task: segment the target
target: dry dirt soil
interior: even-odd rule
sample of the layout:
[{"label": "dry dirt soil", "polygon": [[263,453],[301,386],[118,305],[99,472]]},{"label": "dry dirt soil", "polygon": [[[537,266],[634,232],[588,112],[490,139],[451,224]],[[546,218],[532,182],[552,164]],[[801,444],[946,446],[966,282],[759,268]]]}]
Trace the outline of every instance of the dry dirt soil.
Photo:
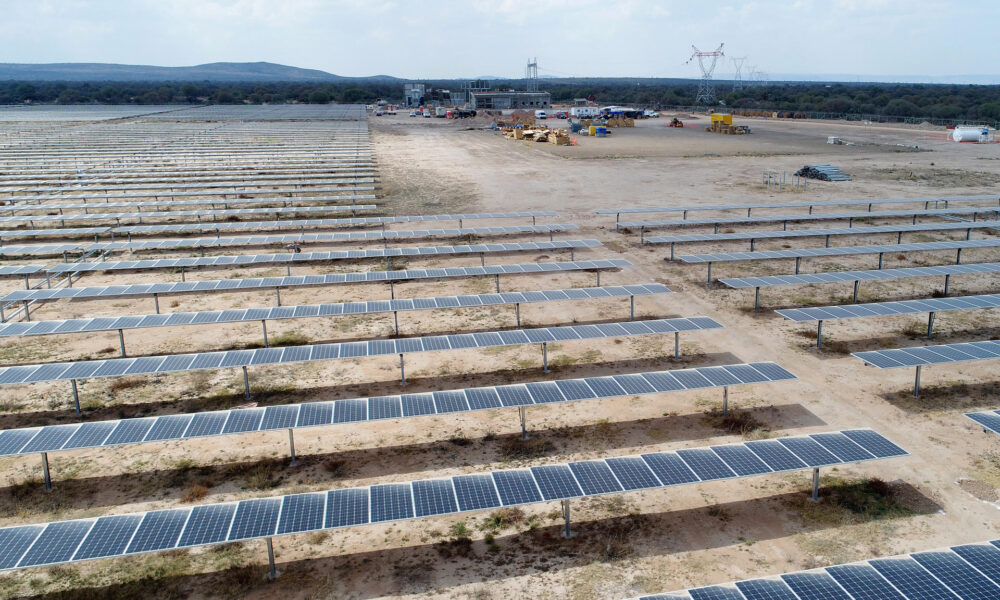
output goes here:
[{"label": "dry dirt soil", "polygon": [[[289,466],[283,432],[51,454],[54,491],[42,491],[38,456],[0,459],[0,526],[398,481],[856,427],[872,427],[912,453],[907,457],[824,470],[821,503],[808,502],[809,473],[767,476],[639,492],[572,502],[574,538],[563,539],[559,504],[536,504],[517,510],[418,520],[274,539],[280,578],[267,582],[263,541],[0,574],[0,596],[60,598],[438,598],[482,600],[512,598],[614,599],[997,537],[1000,442],[961,415],[969,409],[999,408],[997,364],[987,361],[924,370],[922,396],[913,399],[911,370],[878,371],[849,356],[851,351],[994,338],[1000,333],[1000,310],[939,313],[933,342],[922,337],[926,315],[827,323],[823,349],[815,349],[815,327],[784,321],[773,308],[849,302],[850,284],[764,289],[762,311],[753,313],[751,293],[705,284],[705,267],[669,262],[669,248],[638,244],[638,233],[616,231],[614,217],[594,214],[598,208],[930,196],[1000,192],[1000,145],[947,144],[942,130],[744,119],[754,133],[729,137],[705,132],[696,120],[683,129],[665,128],[666,119],[648,120],[603,139],[580,137],[572,148],[516,141],[457,122],[401,116],[371,119],[386,214],[559,210],[557,221],[581,227],[559,238],[598,238],[604,245],[577,257],[627,257],[636,267],[602,276],[602,283],[663,282],[676,293],[637,300],[638,318],[709,315],[727,328],[681,336],[681,361],[674,362],[672,338],[564,343],[550,350],[551,374],[543,374],[539,348],[417,355],[407,359],[408,392],[752,361],[776,361],[798,376],[794,382],[733,388],[729,397],[738,417],[722,420],[720,390],[583,402],[528,410],[529,441],[520,443],[517,413],[512,409],[297,431],[298,466]],[[243,404],[242,380],[236,372],[212,372],[82,383],[80,392],[87,420],[216,409]],[[398,364],[389,357],[252,370],[251,381],[259,405],[399,393]],[[129,352],[137,355],[250,346],[261,343],[259,325],[126,331]],[[42,384],[0,389],[0,428],[74,421],[68,386]],[[391,316],[270,321],[268,333],[286,344],[392,336]],[[0,341],[0,364],[116,355],[118,336],[109,334]],[[511,307],[402,314],[402,335],[513,328]],[[629,312],[624,300],[522,306],[525,325],[625,320]],[[770,190],[760,184],[763,170],[791,173],[806,163],[835,163],[855,178],[847,183],[810,182],[808,191]],[[33,319],[153,312],[150,299],[45,304]],[[182,296],[160,302],[167,311],[272,305],[271,292]],[[283,291],[283,305],[389,297],[383,285]],[[942,288],[938,279],[908,279],[898,283],[861,285],[866,301],[928,297]],[[403,283],[396,297],[487,292],[493,281]],[[593,285],[592,273],[503,279],[505,290]],[[714,276],[791,273],[791,260],[716,265]],[[175,280],[178,273],[87,274],[76,285]],[[804,260],[803,271],[875,267],[874,256]],[[889,267],[951,263],[953,252],[886,255]],[[998,292],[996,277],[955,277],[952,294]],[[190,271],[188,278],[219,278],[284,273],[277,268]],[[372,262],[295,267],[297,274],[384,268]],[[526,262],[569,258],[554,252],[488,257],[487,262]],[[748,249],[745,243],[681,245],[683,253]],[[893,243],[895,235],[834,238],[833,245]],[[758,249],[822,245],[811,238],[762,242]],[[1000,260],[1000,250],[976,250],[962,254],[965,262]],[[420,266],[479,264],[474,257],[408,262]],[[963,234],[910,234],[904,242],[956,238]],[[838,136],[856,145],[828,146],[827,136]],[[899,223],[899,219],[873,218],[869,224]],[[17,280],[3,280],[4,290],[17,289]],[[973,238],[997,235],[982,229]]]}]

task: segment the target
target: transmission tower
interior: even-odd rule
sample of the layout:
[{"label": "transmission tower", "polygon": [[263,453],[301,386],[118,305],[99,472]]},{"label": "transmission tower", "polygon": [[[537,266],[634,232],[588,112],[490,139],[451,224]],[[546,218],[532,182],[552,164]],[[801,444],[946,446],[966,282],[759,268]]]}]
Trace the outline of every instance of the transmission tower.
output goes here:
[{"label": "transmission tower", "polygon": [[533,92],[538,92],[538,70],[537,57],[527,63],[525,74],[526,84],[526,91]]},{"label": "transmission tower", "polygon": [[742,57],[729,57],[734,67],[734,73],[733,92],[737,92],[743,89],[744,85],[742,74],[742,68],[744,63],[747,58],[746,56]]},{"label": "transmission tower", "polygon": [[689,64],[693,59],[697,57],[702,73],[702,77],[699,87],[696,99],[696,103],[715,104],[716,100],[715,88],[712,84],[712,77],[718,61],[718,58],[725,55],[722,50],[724,43],[722,43],[715,51],[709,52],[700,51],[696,46],[692,46],[694,52],[685,64]]}]

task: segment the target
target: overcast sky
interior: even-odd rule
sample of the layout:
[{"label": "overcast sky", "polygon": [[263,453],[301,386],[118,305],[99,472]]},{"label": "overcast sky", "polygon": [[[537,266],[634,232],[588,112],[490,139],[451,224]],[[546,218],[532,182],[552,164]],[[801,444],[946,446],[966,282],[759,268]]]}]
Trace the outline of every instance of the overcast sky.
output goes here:
[{"label": "overcast sky", "polygon": [[805,0],[725,2],[610,0],[483,0],[451,1],[334,0],[0,0],[0,62],[105,62],[178,66],[220,61],[268,61],[352,76],[385,74],[408,78],[521,77],[528,58],[537,56],[541,75],[559,76],[700,77],[697,63],[685,64],[693,45],[711,51],[724,41],[726,57],[717,69],[720,76],[733,72],[729,57],[748,57],[746,62],[774,78],[783,74],[845,75],[877,80],[895,75],[944,76],[999,73],[995,29],[1000,20],[1000,0]]}]

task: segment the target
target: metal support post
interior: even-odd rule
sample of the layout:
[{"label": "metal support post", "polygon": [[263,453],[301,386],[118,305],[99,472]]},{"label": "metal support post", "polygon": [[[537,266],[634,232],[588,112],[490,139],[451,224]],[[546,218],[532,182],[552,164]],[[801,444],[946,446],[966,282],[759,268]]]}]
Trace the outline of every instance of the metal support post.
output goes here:
[{"label": "metal support post", "polygon": [[272,539],[269,537],[265,539],[268,556],[269,566],[268,579],[273,580],[279,576],[275,566],[274,553]]},{"label": "metal support post", "polygon": [[399,355],[400,366],[401,378],[401,386],[407,385],[405,377],[405,372],[404,357],[401,352]]},{"label": "metal support post", "polygon": [[[290,269],[290,262],[288,263],[286,263],[286,274],[287,276],[291,276]],[[390,270],[392,269],[387,269]]]},{"label": "metal support post", "polygon": [[929,314],[927,328],[927,336],[928,338],[932,337],[934,320],[935,316],[935,312],[931,311]]},{"label": "metal support post", "polygon": [[943,295],[946,296],[949,294],[950,282],[950,274],[945,276],[945,281]]},{"label": "metal support post", "polygon": [[297,460],[295,451],[294,438],[294,430],[289,427],[288,432],[290,452],[291,459],[290,466],[297,466]]},{"label": "metal support post", "polygon": [[598,269],[596,272],[596,286],[600,288],[601,284],[600,279],[601,271]]},{"label": "metal support post", "polygon": [[796,257],[795,262],[795,273],[797,276],[800,272],[801,257]]},{"label": "metal support post", "polygon": [[281,288],[275,287],[276,297],[276,306],[281,307],[280,289]]},{"label": "metal support post", "polygon": [[918,398],[919,394],[920,385],[921,365],[917,365],[915,371],[915,378],[913,396]]},{"label": "metal support post", "polygon": [[630,297],[630,321],[634,321],[635,317],[635,296],[633,295],[631,296]]},{"label": "metal support post", "polygon": [[519,413],[519,417],[521,429],[521,440],[527,440],[526,425],[526,406],[519,406],[518,409]]},{"label": "metal support post", "polygon": [[723,416],[728,416],[728,386],[723,386]]},{"label": "metal support post", "polygon": [[754,312],[758,312],[759,308],[760,291],[760,287],[756,287],[755,289]]},{"label": "metal support post", "polygon": [[957,251],[956,259],[956,263],[954,264],[961,264],[961,260],[962,248],[958,248]]},{"label": "metal support post", "polygon": [[812,494],[810,500],[814,502],[819,502],[819,467],[813,469],[813,485]]},{"label": "metal support post", "polygon": [[822,337],[822,328],[823,320],[818,320],[817,325],[817,336],[816,347],[819,348],[821,347]]},{"label": "metal support post", "polygon": [[399,337],[398,313],[398,311],[393,311],[395,335]]},{"label": "metal support post", "polygon": [[23,305],[25,316],[25,322],[30,322],[30,314],[29,301],[25,300],[23,303]]},{"label": "metal support post", "polygon": [[755,249],[755,238],[751,238],[750,241],[750,251],[754,251]]},{"label": "metal support post", "polygon": [[858,303],[858,299],[860,280],[856,280],[854,283],[853,299],[853,303]]},{"label": "metal support post", "polygon": [[51,491],[52,487],[50,473],[49,465],[47,456],[47,452],[41,452],[41,455],[43,471],[44,486],[46,491]]},{"label": "metal support post", "polygon": [[481,261],[481,266],[485,266],[485,253],[480,253]]},{"label": "metal support post", "polygon": [[674,332],[674,359],[679,361],[679,332]]},{"label": "metal support post", "polygon": [[880,271],[883,267],[883,259],[884,253],[880,252],[878,256],[878,268]]},{"label": "metal support post", "polygon": [[706,285],[710,284],[712,280],[711,274],[712,266],[712,262],[708,262],[707,271],[707,278]]},{"label": "metal support post", "polygon": [[181,269],[182,282],[185,282],[186,280],[185,269]]},{"label": "metal support post", "polygon": [[125,343],[123,335],[123,330],[118,328],[118,337],[119,337],[121,357],[124,358],[126,357],[126,350]]},{"label": "metal support post", "polygon": [[672,263],[675,259],[675,243],[671,241],[670,248],[670,260]]},{"label": "metal support post", "polygon": [[522,328],[521,327],[521,321],[520,314],[519,303],[515,303],[515,307],[516,323],[518,329]]},{"label": "metal support post", "polygon": [[160,314],[160,312],[158,300],[158,296],[157,294],[153,294],[154,303],[155,309],[156,314]]},{"label": "metal support post", "polygon": [[265,348],[269,348],[269,342],[267,330],[266,325],[266,320],[262,319],[261,321],[262,325],[263,337]]},{"label": "metal support post", "polygon": [[852,228],[853,226],[853,217],[849,218],[849,228]]},{"label": "metal support post", "polygon": [[395,299],[394,292],[394,282],[391,282],[390,280],[390,295],[391,299]]},{"label": "metal support post", "polygon": [[499,276],[497,273],[495,276],[495,287],[496,293],[500,293]]},{"label": "metal support post", "polygon": [[548,369],[547,351],[547,343],[542,341],[543,363],[543,372],[547,373],[551,371]]},{"label": "metal support post", "polygon": [[897,244],[900,244],[901,242],[902,235],[902,231],[899,231],[897,237]]},{"label": "metal support post", "polygon": [[971,238],[971,229],[970,227],[967,231],[966,240],[970,240]]},{"label": "metal support post", "polygon": [[570,528],[570,500],[565,498],[562,502],[564,525],[565,525],[563,537],[568,539],[574,536]]},{"label": "metal support post", "polygon": [[77,382],[75,378],[71,380],[73,399],[74,401],[75,411],[78,415],[81,413]]},{"label": "metal support post", "polygon": [[249,381],[248,372],[247,366],[243,366],[242,368],[245,387],[245,397],[247,401],[250,401],[251,397]]}]

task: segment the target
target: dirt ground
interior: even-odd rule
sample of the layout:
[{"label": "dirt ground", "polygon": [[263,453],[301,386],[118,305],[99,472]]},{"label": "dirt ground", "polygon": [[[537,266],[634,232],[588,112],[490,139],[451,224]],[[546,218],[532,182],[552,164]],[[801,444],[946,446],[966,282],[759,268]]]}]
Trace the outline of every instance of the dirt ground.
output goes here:
[{"label": "dirt ground", "polygon": [[[650,119],[601,139],[577,136],[577,147],[514,141],[455,121],[401,116],[370,119],[385,214],[557,210],[561,215],[539,222],[574,223],[581,230],[556,235],[561,239],[598,238],[605,246],[577,254],[577,258],[627,258],[635,268],[602,275],[602,284],[662,282],[676,293],[636,300],[638,318],[709,315],[727,328],[681,336],[681,361],[672,360],[672,340],[651,336],[632,340],[564,343],[549,351],[552,374],[542,374],[538,347],[408,356],[406,392],[754,361],[775,361],[800,377],[797,382],[732,388],[729,398],[739,417],[722,421],[720,390],[582,402],[528,409],[529,442],[520,443],[517,413],[511,409],[296,431],[297,466],[289,466],[283,432],[50,454],[55,490],[43,492],[38,456],[0,459],[0,526],[363,485],[858,427],[872,427],[910,452],[909,457],[824,470],[822,502],[808,502],[809,473],[757,477],[573,501],[573,539],[563,539],[559,504],[534,504],[518,510],[435,518],[275,538],[279,579],[267,581],[264,545],[260,541],[0,574],[0,596],[62,598],[438,598],[483,600],[509,598],[616,599],[997,537],[1000,442],[961,415],[964,410],[998,408],[997,364],[987,361],[924,369],[922,396],[911,397],[912,370],[879,371],[850,356],[852,351],[995,338],[1000,334],[1000,311],[938,313],[933,341],[922,337],[927,315],[828,322],[822,349],[815,349],[815,326],[784,321],[773,308],[849,302],[850,284],[763,289],[763,311],[752,312],[752,293],[705,284],[705,267],[669,262],[669,247],[639,246],[638,233],[616,231],[613,215],[595,215],[597,208],[960,195],[1000,193],[1000,145],[951,144],[941,130],[822,122],[737,119],[754,130],[747,137],[707,134],[696,120],[681,130],[665,127],[669,119]],[[178,413],[237,406],[244,402],[239,373],[225,370],[148,378],[86,381],[80,387],[86,420]],[[250,370],[258,405],[399,393],[397,360],[387,357]],[[138,355],[252,346],[261,342],[259,324],[125,331],[129,352]],[[39,384],[0,389],[0,429],[75,420],[68,386]],[[116,333],[2,340],[0,364],[116,356]],[[392,336],[392,315],[270,321],[267,332],[285,344]],[[403,336],[513,328],[513,307],[401,313]],[[627,320],[628,303],[608,300],[523,306],[522,318],[527,326]],[[32,315],[33,320],[153,312],[150,299],[47,303]],[[847,183],[810,182],[808,191],[769,190],[760,184],[762,170],[791,174],[806,163],[833,163],[854,177]],[[273,292],[179,296],[160,301],[163,312],[274,305]],[[358,285],[282,291],[283,305],[388,298],[385,286]],[[862,285],[862,301],[929,297],[944,283],[934,278]],[[396,297],[487,292],[492,280],[403,283]],[[592,273],[502,278],[505,291],[594,285]],[[713,276],[791,273],[791,260],[715,265]],[[178,273],[85,274],[74,286],[176,280]],[[875,256],[804,260],[803,272],[875,267]],[[886,255],[887,267],[951,263],[951,251]],[[284,274],[284,267],[188,271],[188,280]],[[997,293],[995,275],[954,277],[951,294]],[[567,252],[488,255],[487,264],[568,260]],[[294,267],[297,274],[385,268],[378,261]],[[747,250],[745,242],[679,245],[680,253]],[[895,235],[836,237],[831,245],[893,243]],[[757,249],[817,246],[813,239],[765,240]],[[412,266],[479,264],[475,257],[407,261]],[[963,252],[963,262],[1000,261],[1000,249]],[[957,239],[965,235],[930,233],[903,241]],[[827,136],[838,136],[856,145],[828,145]],[[734,226],[735,231],[778,229],[774,226]],[[0,280],[4,293],[21,286],[14,280]],[[755,216],[806,211],[755,210]],[[996,236],[996,231],[978,230],[973,239]],[[449,245],[457,239],[404,245]],[[871,225],[904,222],[882,217]],[[789,228],[839,226],[830,222]],[[142,257],[186,255],[143,252]],[[486,220],[473,226],[513,224]]]}]

